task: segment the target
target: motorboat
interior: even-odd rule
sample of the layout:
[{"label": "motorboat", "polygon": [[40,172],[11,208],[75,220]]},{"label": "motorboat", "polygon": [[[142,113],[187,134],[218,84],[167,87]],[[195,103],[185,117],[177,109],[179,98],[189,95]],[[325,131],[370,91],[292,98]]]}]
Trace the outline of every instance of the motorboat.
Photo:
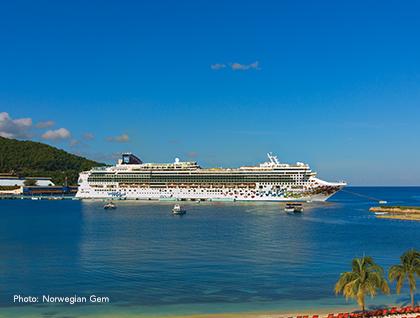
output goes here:
[{"label": "motorboat", "polygon": [[303,205],[300,203],[287,203],[284,209],[285,212],[290,213],[299,213],[303,212]]},{"label": "motorboat", "polygon": [[186,213],[186,210],[182,208],[179,204],[175,204],[173,208],[172,209],[172,213],[176,215],[182,215]]},{"label": "motorboat", "polygon": [[108,203],[104,205],[104,209],[116,209],[116,205],[112,202],[108,202]]}]

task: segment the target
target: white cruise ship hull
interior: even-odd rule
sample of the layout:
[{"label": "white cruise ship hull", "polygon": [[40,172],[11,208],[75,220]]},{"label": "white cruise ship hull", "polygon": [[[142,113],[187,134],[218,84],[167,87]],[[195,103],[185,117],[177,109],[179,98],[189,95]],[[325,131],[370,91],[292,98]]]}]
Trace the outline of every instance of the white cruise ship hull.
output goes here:
[{"label": "white cruise ship hull", "polygon": [[298,192],[290,194],[277,194],[270,191],[265,191],[245,190],[241,193],[235,193],[235,189],[176,189],[154,189],[146,188],[142,189],[134,188],[114,189],[110,191],[97,191],[88,185],[81,185],[76,195],[77,198],[84,199],[103,199],[126,200],[158,200],[162,201],[193,200],[218,201],[301,201],[305,202],[312,201],[325,201],[332,196],[344,186],[344,184],[333,184],[329,191],[310,195],[306,195]]}]

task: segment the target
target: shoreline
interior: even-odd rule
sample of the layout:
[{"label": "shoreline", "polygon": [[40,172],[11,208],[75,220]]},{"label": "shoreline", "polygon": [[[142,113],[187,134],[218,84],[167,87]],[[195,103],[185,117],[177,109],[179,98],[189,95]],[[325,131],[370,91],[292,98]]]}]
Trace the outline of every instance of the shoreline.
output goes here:
[{"label": "shoreline", "polygon": [[[243,318],[293,318],[306,315],[308,318],[312,318],[313,315],[317,315],[321,318],[327,318],[328,314],[332,313],[336,314],[358,311],[358,307],[341,307],[326,309],[328,308],[316,309],[312,310],[304,309],[301,311],[282,311],[270,310],[266,311],[262,310],[261,311],[227,312],[187,314],[164,314],[130,313],[124,312],[120,313],[114,312],[84,312],[86,313],[78,312],[76,313],[77,317],[84,318],[164,318]],[[39,312],[30,311],[25,313],[15,308],[10,311],[4,311],[0,313],[0,318],[7,317],[9,318],[14,317],[27,318],[38,317]],[[67,307],[61,314],[65,316],[69,314],[71,315],[75,312],[69,311]],[[26,308],[25,311],[29,309],[30,308]]]},{"label": "shoreline", "polygon": [[[38,306],[22,306],[0,307],[0,318],[33,318],[38,317],[46,312],[54,312],[61,317],[68,316],[82,318],[243,318],[296,318],[299,316],[307,316],[310,318],[317,314],[321,318],[327,318],[328,314],[350,313],[360,311],[360,308],[353,302],[337,304],[322,305],[314,304],[294,304],[291,302],[289,308],[275,308],[265,305],[258,308],[236,308],[221,305],[205,309],[201,307],[188,306],[181,308],[176,305],[172,307],[156,311],[149,311],[148,306],[134,307],[127,310],[121,310],[121,306],[108,304],[107,306],[100,305],[78,306],[63,306],[58,304],[54,304]],[[396,306],[401,307],[390,299],[390,302],[383,302],[373,303],[365,310],[373,310],[379,308],[390,308]]]},{"label": "shoreline", "polygon": [[394,214],[390,214],[392,215],[376,215],[377,218],[384,219],[405,220],[403,221],[420,221],[420,215],[418,214],[400,215]]},{"label": "shoreline", "polygon": [[[225,312],[201,313],[190,313],[188,314],[176,313],[177,310],[158,313],[143,312],[142,310],[128,311],[115,311],[95,306],[95,309],[89,308],[84,308],[88,310],[74,310],[75,307],[63,307],[54,305],[50,306],[43,306],[35,308],[31,306],[25,308],[20,306],[12,307],[0,311],[0,318],[34,318],[46,313],[47,307],[49,312],[53,312],[57,315],[65,317],[94,318],[243,318],[295,318],[302,317],[313,318],[317,316],[320,318],[327,318],[329,314],[333,314],[336,318],[338,314],[355,313],[360,313],[361,309],[356,304],[352,303],[353,304],[323,307],[312,307],[303,308],[299,311],[295,309],[288,310],[264,309],[260,310],[230,311],[227,307]],[[366,311],[372,311],[386,309],[390,309],[393,307],[404,308],[404,305],[391,302],[386,304],[376,305],[372,304],[366,308]],[[417,317],[418,312],[412,312],[404,314],[409,318]],[[389,318],[389,315],[381,318]]]},{"label": "shoreline", "polygon": [[295,317],[305,315],[309,316],[309,318],[312,318],[313,315],[317,315],[321,318],[327,317],[331,313],[337,314],[342,312],[344,313],[357,311],[358,309],[354,307],[350,308],[331,308],[329,311],[325,308],[321,309],[316,309],[312,310],[304,309],[301,311],[260,311],[225,313],[203,314],[164,316],[162,317],[173,318],[237,318],[241,317],[252,318],[284,318]]},{"label": "shoreline", "polygon": [[376,218],[387,219],[405,220],[414,221],[420,221],[420,207],[414,206],[380,206],[378,207],[371,207],[368,211],[375,213]]}]

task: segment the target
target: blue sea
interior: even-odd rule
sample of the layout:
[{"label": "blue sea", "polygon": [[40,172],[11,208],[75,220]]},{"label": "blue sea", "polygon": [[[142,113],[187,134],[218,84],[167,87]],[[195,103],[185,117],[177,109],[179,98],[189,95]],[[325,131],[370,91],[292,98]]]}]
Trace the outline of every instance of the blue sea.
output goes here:
[{"label": "blue sea", "polygon": [[[117,210],[105,211],[102,202],[82,201],[0,200],[0,317],[48,317],[52,318],[77,317],[147,317],[235,312],[271,311],[288,312],[313,308],[356,307],[353,301],[348,302],[333,293],[334,284],[341,272],[349,270],[352,258],[370,254],[385,269],[399,261],[399,256],[409,248],[420,248],[420,222],[378,219],[367,209],[378,204],[371,197],[386,200],[392,205],[420,205],[420,187],[349,187],[322,204],[309,204],[302,215],[288,215],[275,203],[184,203],[188,213],[181,217],[171,215],[171,203],[117,201]],[[102,304],[49,305],[43,304],[18,304],[13,302],[13,295],[87,296],[92,295],[109,297],[110,302]],[[390,303],[405,304],[409,297],[403,292],[400,296],[383,296],[367,300],[371,307]]]}]

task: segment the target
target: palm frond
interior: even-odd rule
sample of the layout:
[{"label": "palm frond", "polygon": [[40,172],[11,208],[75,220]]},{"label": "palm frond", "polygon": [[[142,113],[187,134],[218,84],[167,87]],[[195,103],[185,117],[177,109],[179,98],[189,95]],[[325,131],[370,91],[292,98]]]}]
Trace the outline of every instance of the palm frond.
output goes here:
[{"label": "palm frond", "polygon": [[365,256],[361,258],[354,258],[351,263],[351,272],[346,272],[341,274],[335,286],[335,294],[342,293],[348,301],[349,297],[355,299],[360,306],[364,308],[366,295],[370,295],[372,297],[376,296],[379,290],[384,293],[389,293],[389,287],[384,277],[384,272],[383,268],[376,264],[372,258],[368,256]]}]

